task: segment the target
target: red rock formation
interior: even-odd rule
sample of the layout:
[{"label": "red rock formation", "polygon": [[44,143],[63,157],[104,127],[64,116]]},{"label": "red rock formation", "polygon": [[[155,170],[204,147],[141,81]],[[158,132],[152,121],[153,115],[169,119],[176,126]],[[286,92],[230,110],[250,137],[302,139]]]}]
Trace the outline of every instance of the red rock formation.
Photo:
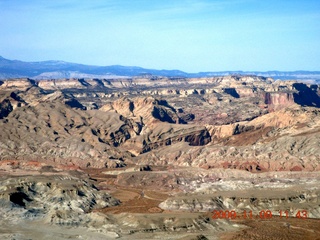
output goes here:
[{"label": "red rock formation", "polygon": [[295,103],[294,100],[293,93],[279,92],[266,92],[265,95],[265,104],[268,104],[268,108],[274,110],[276,109],[280,109],[294,104]]}]

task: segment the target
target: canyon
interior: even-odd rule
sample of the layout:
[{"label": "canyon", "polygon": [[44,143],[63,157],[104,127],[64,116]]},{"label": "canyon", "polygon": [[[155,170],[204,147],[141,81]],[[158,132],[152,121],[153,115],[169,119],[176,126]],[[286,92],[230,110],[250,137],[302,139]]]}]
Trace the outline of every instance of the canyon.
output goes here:
[{"label": "canyon", "polygon": [[[224,76],[174,77],[149,75],[111,78],[75,78],[42,80],[27,78],[0,79],[0,200],[2,217],[0,231],[1,239],[43,239],[54,236],[58,239],[116,239],[246,239],[262,239],[261,233],[268,235],[265,239],[277,239],[275,233],[282,234],[282,239],[296,239],[303,234],[305,239],[315,239],[319,236],[320,200],[320,84],[302,81],[283,81],[261,76],[236,74]],[[239,216],[235,219],[212,219],[213,210],[235,210]],[[271,219],[241,219],[242,211],[251,211],[255,217],[268,209],[275,217]],[[275,227],[277,225],[291,226],[285,234]],[[301,219],[296,216],[302,211],[307,211],[308,219]],[[279,218],[279,211],[287,211],[288,218]],[[258,228],[269,229],[260,233]]]}]

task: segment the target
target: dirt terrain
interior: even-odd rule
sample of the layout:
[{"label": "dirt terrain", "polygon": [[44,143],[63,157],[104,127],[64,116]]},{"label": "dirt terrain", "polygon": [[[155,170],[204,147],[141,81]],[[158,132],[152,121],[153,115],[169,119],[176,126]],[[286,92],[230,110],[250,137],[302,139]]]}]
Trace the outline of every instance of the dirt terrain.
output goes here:
[{"label": "dirt terrain", "polygon": [[[223,240],[240,239],[309,239],[319,239],[320,229],[319,231],[320,219],[313,219],[309,218],[305,219],[294,217],[288,217],[284,216],[280,218],[278,214],[271,219],[261,219],[260,217],[249,220],[244,220],[241,216],[235,220],[231,220],[231,222],[242,225],[247,226],[245,229],[238,231],[227,233],[221,233],[219,239]],[[122,203],[121,205],[103,209],[102,212],[107,213],[113,213],[117,214],[125,212],[140,213],[173,212],[169,210],[162,210],[158,207],[160,203],[167,199],[170,195],[167,193],[163,193],[151,191],[143,191],[137,188],[127,188],[117,187],[116,191],[111,191],[113,196],[119,199]],[[100,182],[104,178],[101,173],[100,178]],[[176,214],[180,214],[182,213],[176,210]],[[279,196],[279,193],[275,193],[274,196]],[[300,202],[299,207],[301,208],[303,204]],[[95,174],[94,176],[98,177],[99,175]],[[235,194],[235,190],[231,192]],[[210,213],[206,215],[210,217]],[[283,192],[283,187],[280,191]],[[255,193],[251,192],[252,196]],[[90,171],[92,175],[92,170]],[[224,194],[220,192],[219,194]]]}]

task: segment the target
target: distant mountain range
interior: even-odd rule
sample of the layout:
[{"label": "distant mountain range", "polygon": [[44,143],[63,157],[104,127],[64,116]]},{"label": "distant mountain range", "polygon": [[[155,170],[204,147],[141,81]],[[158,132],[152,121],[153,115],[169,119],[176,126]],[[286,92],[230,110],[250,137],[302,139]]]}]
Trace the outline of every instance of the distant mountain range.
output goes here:
[{"label": "distant mountain range", "polygon": [[294,71],[290,72],[276,71],[269,71],[265,72],[255,71],[232,71],[210,72],[188,73],[178,70],[166,70],[146,69],[141,67],[116,65],[108,66],[97,66],[72,63],[61,61],[51,61],[27,62],[16,60],[10,60],[0,56],[0,79],[17,78],[28,77],[36,80],[47,79],[72,78],[106,78],[129,77],[148,75],[174,77],[201,77],[220,76],[236,74],[247,75],[256,75],[274,78],[284,80],[293,79],[306,80],[320,83],[320,71]]}]

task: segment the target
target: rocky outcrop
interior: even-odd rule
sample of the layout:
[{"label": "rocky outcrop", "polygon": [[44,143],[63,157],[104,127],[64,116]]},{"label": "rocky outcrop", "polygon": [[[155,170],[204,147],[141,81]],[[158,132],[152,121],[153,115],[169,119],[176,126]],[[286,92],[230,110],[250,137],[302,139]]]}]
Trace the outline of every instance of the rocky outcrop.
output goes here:
[{"label": "rocky outcrop", "polygon": [[105,111],[113,111],[118,113],[126,117],[129,117],[146,125],[154,123],[158,121],[172,123],[179,123],[180,120],[177,114],[175,109],[171,106],[164,100],[159,100],[155,98],[151,97],[137,97],[132,100],[126,97],[117,100],[110,104],[101,107],[100,110]]},{"label": "rocky outcrop", "polygon": [[0,123],[2,129],[1,134],[1,159],[15,159],[28,158],[48,160],[60,162],[67,162],[71,161],[75,164],[84,167],[88,165],[92,166],[101,167],[105,166],[105,162],[111,157],[116,159],[128,157],[131,155],[115,148],[124,142],[129,138],[137,134],[136,129],[140,129],[135,124],[115,113],[107,113],[94,110],[88,111],[84,111],[78,108],[72,108],[67,105],[68,102],[61,101],[61,95],[47,95],[31,105],[18,108],[12,112],[4,119]]},{"label": "rocky outcrop", "polygon": [[293,86],[297,91],[294,95],[294,101],[298,104],[303,106],[307,106],[320,107],[320,100],[319,93],[317,92],[319,88],[317,85],[311,85],[310,87],[305,84],[299,83],[294,83]]},{"label": "rocky outcrop", "polygon": [[38,85],[40,88],[47,89],[64,89],[71,88],[84,89],[89,85],[80,80],[82,79],[60,79],[58,80],[49,80],[39,81]]},{"label": "rocky outcrop", "polygon": [[268,92],[266,93],[265,94],[265,104],[269,105],[269,108],[274,109],[280,108],[278,107],[283,108],[294,104],[294,94],[292,93],[276,93]]},{"label": "rocky outcrop", "polygon": [[0,86],[0,90],[6,90],[4,91],[11,90],[20,90],[24,91],[31,87],[36,86],[36,82],[34,80],[27,78],[24,78],[20,79],[16,79],[4,80],[2,84]]},{"label": "rocky outcrop", "polygon": [[110,81],[103,79],[85,79],[72,78],[68,79],[64,79],[48,80],[44,80],[38,81],[38,86],[43,89],[48,90],[53,90],[72,89],[93,89],[91,88],[100,89],[107,89],[111,85]]},{"label": "rocky outcrop", "polygon": [[57,175],[16,176],[12,177],[0,178],[1,185],[0,202],[1,207],[0,211],[2,218],[8,221],[16,222],[36,220],[49,224],[54,224],[62,226],[89,226],[97,220],[95,215],[89,213],[95,209],[108,207],[117,205],[121,202],[108,194],[100,191],[91,183],[79,178],[56,174]]},{"label": "rocky outcrop", "polygon": [[180,127],[173,125],[157,125],[148,137],[152,141],[146,146],[151,149],[155,149],[158,147],[163,146],[170,145],[174,143],[183,141],[187,142],[192,146],[198,146],[205,145],[209,143],[211,139],[209,133],[206,128],[193,126]]},{"label": "rocky outcrop", "polygon": [[[12,177],[12,178],[1,179],[1,190],[0,198],[3,204],[6,202],[12,204],[13,207],[22,208],[32,211],[32,206],[36,205],[46,211],[54,210],[54,209],[62,211],[65,210],[71,210],[83,212],[87,212],[95,208],[102,208],[119,204],[119,202],[108,194],[100,192],[91,184],[85,181],[72,177],[55,175],[53,176],[38,176],[36,177],[28,176],[16,178]],[[47,206],[38,206],[43,204],[47,204]]]},{"label": "rocky outcrop", "polygon": [[1,119],[8,116],[11,111],[13,110],[13,105],[12,107],[11,102],[7,99],[3,100],[0,104],[0,119]]},{"label": "rocky outcrop", "polygon": [[152,97],[137,97],[132,100],[125,98],[121,98],[110,104],[103,106],[100,110],[111,112],[116,112],[123,115],[129,119],[136,122],[141,125],[139,136],[130,139],[122,146],[127,150],[136,155],[181,141],[187,142],[192,146],[204,145],[210,142],[210,137],[209,133],[205,127],[192,126],[173,124],[181,122],[183,121],[178,116],[177,111],[164,100],[159,100]]},{"label": "rocky outcrop", "polygon": [[12,112],[15,108],[20,107],[26,105],[25,101],[14,92],[8,93],[7,91],[6,93],[1,96],[0,94],[0,119],[1,119],[8,116],[10,112]]}]

